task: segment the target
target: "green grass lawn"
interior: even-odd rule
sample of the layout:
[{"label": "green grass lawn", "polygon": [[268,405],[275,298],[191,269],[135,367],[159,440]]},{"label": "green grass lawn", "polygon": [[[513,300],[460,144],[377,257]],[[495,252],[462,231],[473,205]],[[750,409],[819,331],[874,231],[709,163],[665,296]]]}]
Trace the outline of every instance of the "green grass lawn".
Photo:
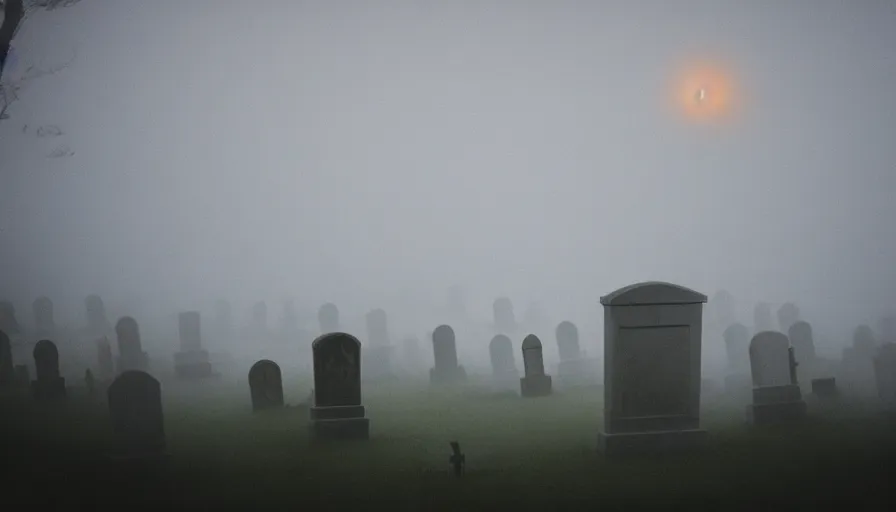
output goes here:
[{"label": "green grass lawn", "polygon": [[[328,501],[333,508],[382,503],[401,510],[480,510],[502,503],[516,508],[545,510],[653,506],[672,508],[677,504],[704,509],[755,509],[760,505],[787,502],[817,507],[848,496],[860,503],[890,500],[896,437],[893,422],[871,408],[846,408],[816,411],[806,424],[757,429],[743,425],[743,409],[710,400],[704,405],[703,424],[711,433],[710,447],[705,453],[665,458],[609,460],[595,451],[603,401],[599,391],[584,389],[533,400],[502,395],[474,386],[452,392],[431,392],[423,382],[411,389],[394,385],[366,386],[364,400],[371,423],[370,441],[313,443],[309,437],[307,408],[297,407],[253,415],[250,410],[247,385],[223,381],[198,383],[189,394],[163,386],[169,458],[167,469],[145,474],[134,474],[106,460],[110,428],[104,399],[87,397],[83,388],[70,388],[70,398],[63,407],[38,407],[22,392],[3,395],[5,463],[15,484],[9,502],[29,504],[58,500],[73,507],[85,499],[100,507],[214,507],[267,504],[273,509],[316,509],[315,502]],[[467,458],[467,474],[459,480],[449,475],[450,440],[459,440]],[[309,389],[309,382],[287,382],[286,390]]]}]

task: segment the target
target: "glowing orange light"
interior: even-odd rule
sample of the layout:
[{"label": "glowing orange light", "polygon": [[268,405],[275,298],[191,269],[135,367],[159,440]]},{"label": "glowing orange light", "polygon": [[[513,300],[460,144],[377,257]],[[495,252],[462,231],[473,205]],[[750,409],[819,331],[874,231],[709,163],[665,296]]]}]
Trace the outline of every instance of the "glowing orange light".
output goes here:
[{"label": "glowing orange light", "polygon": [[720,65],[704,62],[694,62],[684,65],[676,77],[671,90],[671,102],[674,109],[688,121],[718,121],[729,120],[736,113],[737,99],[735,85],[730,72]]}]

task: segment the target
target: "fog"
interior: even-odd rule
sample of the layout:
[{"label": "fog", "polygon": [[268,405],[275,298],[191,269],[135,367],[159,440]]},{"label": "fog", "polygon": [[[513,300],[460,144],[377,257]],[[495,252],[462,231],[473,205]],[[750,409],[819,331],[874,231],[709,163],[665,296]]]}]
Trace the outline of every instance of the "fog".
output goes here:
[{"label": "fog", "polygon": [[[267,299],[271,324],[280,317],[280,300],[292,295],[309,322],[320,303],[335,302],[347,320],[378,306],[399,317],[442,307],[449,285],[464,286],[474,315],[489,319],[494,297],[512,297],[519,318],[529,303],[538,302],[555,320],[570,319],[592,329],[600,323],[599,296],[635,281],[673,281],[710,295],[722,287],[735,295],[741,321],[748,322],[755,301],[795,301],[809,320],[840,335],[896,305],[896,235],[887,220],[895,218],[896,106],[896,9],[892,1],[684,2],[375,2],[263,2],[209,1],[85,0],[70,8],[33,14],[14,41],[23,62],[50,63],[76,55],[67,68],[27,84],[0,130],[0,289],[26,318],[37,295],[53,297],[59,322],[82,323],[84,295],[98,292],[110,307],[133,300],[167,315],[183,309],[209,310],[217,297],[233,300],[236,323],[245,324],[252,302]],[[668,102],[674,80],[690,63],[707,59],[723,69],[737,86],[737,110],[722,122],[692,122]],[[32,134],[39,125],[57,125],[64,133],[50,140]],[[60,143],[75,151],[67,158],[46,157]]]}]

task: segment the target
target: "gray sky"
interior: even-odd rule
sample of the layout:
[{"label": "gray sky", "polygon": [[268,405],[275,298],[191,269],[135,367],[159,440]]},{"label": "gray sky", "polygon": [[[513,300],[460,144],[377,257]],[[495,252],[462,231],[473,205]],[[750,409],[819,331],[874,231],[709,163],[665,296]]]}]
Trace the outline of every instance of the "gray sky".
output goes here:
[{"label": "gray sky", "polygon": [[[0,289],[24,298],[46,293],[80,311],[82,296],[95,291],[111,297],[141,291],[185,308],[221,295],[250,301],[293,294],[310,305],[330,300],[358,311],[409,296],[441,301],[449,284],[462,283],[482,300],[474,306],[488,316],[492,297],[505,294],[515,299],[518,316],[533,297],[571,316],[597,315],[597,297],[633,281],[657,279],[677,282],[710,294],[724,286],[742,300],[743,317],[756,299],[800,301],[805,312],[894,305],[896,233],[886,220],[896,218],[896,3],[888,0],[428,2],[267,1],[247,11],[242,0],[84,0],[76,7],[37,14],[26,23],[14,45],[26,61],[63,61],[74,46],[78,56],[68,69],[30,83],[0,129]],[[694,124],[669,107],[669,90],[687,62],[712,58],[738,86],[739,114],[727,123]],[[58,124],[65,134],[50,141],[21,131],[24,125]],[[57,144],[68,144],[76,155],[59,160],[45,157]]]}]

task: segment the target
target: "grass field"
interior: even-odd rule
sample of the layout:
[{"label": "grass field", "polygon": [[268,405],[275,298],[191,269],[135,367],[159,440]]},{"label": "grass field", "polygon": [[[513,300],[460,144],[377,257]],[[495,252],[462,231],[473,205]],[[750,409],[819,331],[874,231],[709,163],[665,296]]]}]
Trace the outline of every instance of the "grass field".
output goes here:
[{"label": "grass field", "polygon": [[[246,384],[225,381],[198,383],[189,392],[163,386],[169,458],[167,468],[143,472],[114,465],[105,458],[110,429],[104,398],[87,396],[84,388],[72,388],[64,407],[37,407],[25,393],[7,392],[3,397],[5,483],[14,483],[5,502],[26,505],[54,502],[61,511],[87,502],[98,508],[252,508],[263,504],[274,510],[318,508],[316,503],[329,503],[328,509],[381,504],[397,510],[477,510],[501,504],[527,510],[642,507],[735,510],[771,509],[774,503],[828,508],[837,500],[851,499],[856,503],[848,510],[880,509],[893,500],[896,424],[872,408],[854,407],[816,411],[805,424],[759,429],[743,426],[743,410],[717,401],[704,403],[703,422],[712,435],[707,452],[679,457],[608,460],[595,450],[601,411],[601,393],[592,389],[573,390],[547,398],[529,399],[493,393],[475,386],[451,392],[433,392],[422,382],[414,389],[392,385],[366,386],[364,400],[371,423],[370,441],[311,443],[306,408],[294,407],[267,413],[251,414]],[[450,440],[459,440],[467,458],[467,474],[459,479],[449,476]],[[285,389],[309,389],[308,382],[288,382]]]}]

